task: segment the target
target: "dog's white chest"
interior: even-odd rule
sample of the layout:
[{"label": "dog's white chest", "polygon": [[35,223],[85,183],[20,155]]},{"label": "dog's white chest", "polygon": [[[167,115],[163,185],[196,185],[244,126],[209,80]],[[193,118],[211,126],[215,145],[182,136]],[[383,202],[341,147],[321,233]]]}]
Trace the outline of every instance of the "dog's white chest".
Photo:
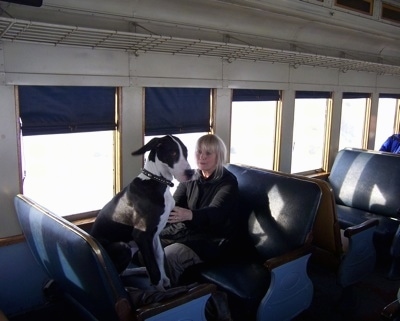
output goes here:
[{"label": "dog's white chest", "polygon": [[169,188],[167,188],[164,194],[165,206],[164,212],[161,216],[160,218],[160,222],[157,229],[157,234],[159,234],[165,226],[167,222],[169,216],[171,212],[175,205],[175,201],[173,198]]}]

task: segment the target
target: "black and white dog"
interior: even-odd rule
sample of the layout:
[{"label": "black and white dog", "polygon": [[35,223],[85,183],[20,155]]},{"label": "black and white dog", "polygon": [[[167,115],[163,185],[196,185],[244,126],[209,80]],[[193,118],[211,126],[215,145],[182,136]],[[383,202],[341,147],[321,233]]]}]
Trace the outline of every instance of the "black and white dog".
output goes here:
[{"label": "black and white dog", "polygon": [[91,233],[106,249],[120,273],[126,268],[132,257],[132,250],[128,243],[134,241],[141,253],[151,282],[157,289],[162,290],[171,285],[164,267],[164,252],[159,238],[159,234],[166,224],[169,215],[175,204],[174,200],[170,191],[171,182],[174,177],[180,182],[192,179],[193,173],[187,160],[187,148],[177,137],[169,135],[161,138],[154,138],[143,147],[132,153],[132,155],[140,155],[150,151],[143,170],[133,181],[107,203],[99,213],[93,226]]}]

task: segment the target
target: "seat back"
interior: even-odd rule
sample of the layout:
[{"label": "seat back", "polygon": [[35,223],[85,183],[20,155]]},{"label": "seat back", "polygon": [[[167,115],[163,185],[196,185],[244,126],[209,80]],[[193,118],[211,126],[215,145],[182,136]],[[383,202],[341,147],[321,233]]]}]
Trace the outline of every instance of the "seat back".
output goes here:
[{"label": "seat back", "polygon": [[336,270],[341,262],[344,251],[343,246],[339,223],[336,210],[335,197],[332,189],[326,181],[320,179],[306,178],[313,181],[318,184],[322,192],[320,204],[317,213],[313,228],[313,245],[315,246],[312,258],[319,263]]},{"label": "seat back", "polygon": [[242,215],[248,219],[248,230],[253,243],[263,260],[278,256],[300,247],[306,243],[312,230],[316,212],[320,201],[321,191],[318,185],[314,182],[290,175],[283,175],[277,172],[229,164],[226,167],[237,177],[240,194],[240,208]]},{"label": "seat back", "polygon": [[337,204],[343,205],[384,216],[391,217],[396,217],[400,209],[400,203],[399,199],[400,189],[400,155],[390,153],[378,152],[366,150],[346,148],[340,151],[336,157],[329,176],[328,180],[334,192]]},{"label": "seat back", "polygon": [[50,278],[54,280],[67,296],[83,311],[92,319],[101,320],[133,320],[131,307],[128,296],[118,275],[110,259],[98,242],[80,228],[37,204],[23,195],[17,195],[14,200],[15,207],[22,230],[28,244],[35,258]]}]

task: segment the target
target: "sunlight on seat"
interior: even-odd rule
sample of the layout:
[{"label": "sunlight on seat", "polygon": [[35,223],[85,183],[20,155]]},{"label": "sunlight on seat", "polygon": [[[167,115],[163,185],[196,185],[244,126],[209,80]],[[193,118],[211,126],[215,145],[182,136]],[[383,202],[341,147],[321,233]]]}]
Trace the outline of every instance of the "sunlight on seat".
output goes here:
[{"label": "sunlight on seat", "polygon": [[255,245],[256,247],[262,245],[267,241],[268,237],[268,236],[265,232],[257,219],[253,218],[251,223],[252,227],[252,233],[257,236],[257,241]]},{"label": "sunlight on seat", "polygon": [[371,208],[373,208],[373,205],[378,205],[383,206],[387,203],[386,199],[382,193],[377,185],[374,185],[373,189],[372,189],[370,197],[369,206]]},{"label": "sunlight on seat", "polygon": [[40,240],[39,238],[35,238],[33,239],[34,245],[37,251],[42,253],[43,255],[43,260],[48,262],[49,261],[49,257],[44,243],[43,237],[42,235],[43,231],[41,228],[41,222],[42,218],[35,215],[34,210],[31,208],[29,211],[29,223],[31,227],[31,230],[35,230],[38,231],[38,235],[40,232]]},{"label": "sunlight on seat", "polygon": [[81,288],[84,286],[75,272],[74,269],[69,262],[66,256],[64,255],[63,250],[59,245],[60,244],[57,244],[58,258],[59,258],[60,266],[65,275],[68,275],[68,280],[73,282],[77,287]]},{"label": "sunlight on seat", "polygon": [[275,219],[276,220],[278,220],[279,215],[281,214],[284,208],[285,204],[282,196],[280,190],[275,186],[274,185],[268,194],[268,196],[271,200],[273,197],[274,201],[270,206],[271,214]]},{"label": "sunlight on seat", "polygon": [[353,199],[346,199],[349,197],[353,198],[353,194],[348,192],[348,190],[356,190],[359,180],[362,174],[364,168],[372,156],[368,157],[357,157],[349,169],[346,175],[342,184],[342,187],[339,193],[339,198],[345,202],[352,203]]}]

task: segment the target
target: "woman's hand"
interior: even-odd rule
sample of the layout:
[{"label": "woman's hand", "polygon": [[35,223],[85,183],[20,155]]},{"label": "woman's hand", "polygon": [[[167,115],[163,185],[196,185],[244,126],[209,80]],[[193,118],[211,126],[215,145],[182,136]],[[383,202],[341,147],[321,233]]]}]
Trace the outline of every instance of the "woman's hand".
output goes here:
[{"label": "woman's hand", "polygon": [[191,210],[184,208],[176,206],[175,206],[171,212],[168,219],[168,223],[175,223],[187,221],[192,220],[193,216],[193,214]]}]

